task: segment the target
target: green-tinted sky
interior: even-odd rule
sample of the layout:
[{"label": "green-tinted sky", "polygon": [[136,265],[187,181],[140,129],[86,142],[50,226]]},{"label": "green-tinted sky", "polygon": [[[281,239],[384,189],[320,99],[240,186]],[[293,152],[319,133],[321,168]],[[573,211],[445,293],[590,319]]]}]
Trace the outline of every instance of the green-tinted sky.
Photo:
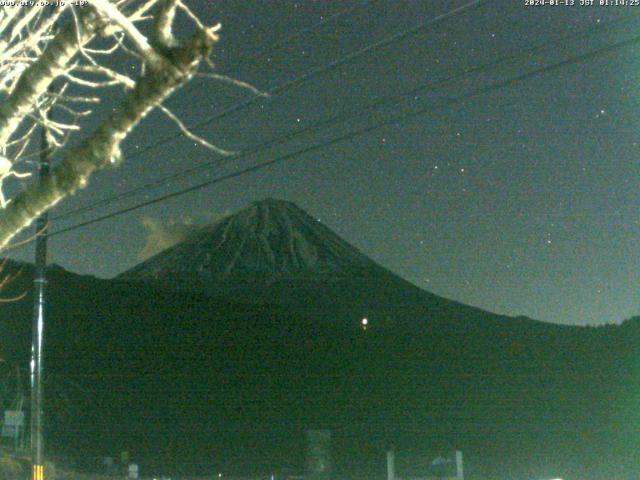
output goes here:
[{"label": "green-tinted sky", "polygon": [[[336,144],[263,170],[51,239],[52,259],[73,271],[111,277],[136,263],[145,244],[144,217],[171,224],[186,218],[205,223],[267,196],[295,201],[369,256],[421,287],[444,296],[496,312],[570,324],[618,322],[640,312],[638,259],[640,252],[639,194],[640,110],[640,46],[633,44],[453,103],[444,100],[634,37],[640,26],[640,6],[556,6],[527,6],[524,0],[490,1],[310,79],[305,83],[205,126],[197,132],[221,146],[237,150],[422,84],[459,76],[437,88],[396,101],[384,108],[274,147],[255,157],[225,162],[99,210],[58,222],[59,228],[340,135],[404,112],[428,108],[424,114]],[[216,54],[217,69],[266,90],[466,3],[446,0],[310,1],[195,0],[189,3],[205,19],[223,22],[222,40]],[[97,174],[87,190],[57,208],[57,214],[216,158],[189,140],[178,139],[126,161],[118,170]],[[204,79],[197,79],[168,103],[186,124],[196,123],[250,96],[248,92]],[[175,132],[175,127],[155,113],[126,142],[125,157]],[[510,54],[517,57],[480,73],[459,74]],[[291,34],[324,20],[325,25],[270,51]],[[523,54],[528,48],[563,37],[548,48]]]}]

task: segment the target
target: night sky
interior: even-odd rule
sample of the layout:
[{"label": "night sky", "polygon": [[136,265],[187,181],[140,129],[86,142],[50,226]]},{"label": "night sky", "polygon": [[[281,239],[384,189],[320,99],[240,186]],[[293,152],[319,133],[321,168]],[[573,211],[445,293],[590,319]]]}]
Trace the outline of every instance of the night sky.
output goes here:
[{"label": "night sky", "polygon": [[[268,196],[295,202],[376,261],[424,289],[490,311],[570,324],[618,322],[640,313],[638,260],[640,253],[639,179],[640,125],[640,45],[633,44],[476,95],[469,92],[635,37],[640,25],[640,6],[557,6],[526,6],[524,0],[488,1],[368,53],[200,128],[196,132],[223,148],[239,150],[430,82],[444,81],[440,86],[396,100],[377,110],[329,126],[245,158],[224,159],[182,137],[128,159],[117,169],[96,174],[87,189],[54,209],[55,216],[199,164],[214,163],[186,177],[82,215],[53,221],[53,231],[387,120],[393,116],[428,109],[424,113],[249,174],[50,239],[51,260],[75,272],[111,278],[140,261],[151,223],[166,225],[161,229],[168,237],[185,222],[205,224]],[[216,71],[245,81],[265,91],[467,3],[449,0],[313,1],[196,0],[189,3],[204,21],[222,23],[221,40],[215,54]],[[205,78],[197,78],[167,103],[187,125],[199,122],[253,96],[250,92]],[[125,158],[178,131],[173,124],[155,112],[125,141]],[[478,73],[460,74],[513,53],[514,59]],[[114,107],[120,92],[113,90],[98,117]],[[282,44],[285,39],[324,20],[323,26]],[[522,53],[535,45],[564,38],[539,52]],[[27,259],[32,254],[24,248],[13,257]]]}]

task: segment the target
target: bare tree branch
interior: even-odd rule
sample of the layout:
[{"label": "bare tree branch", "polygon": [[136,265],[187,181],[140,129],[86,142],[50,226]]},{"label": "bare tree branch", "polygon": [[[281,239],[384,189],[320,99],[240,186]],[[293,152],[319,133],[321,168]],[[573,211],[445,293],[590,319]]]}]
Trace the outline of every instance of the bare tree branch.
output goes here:
[{"label": "bare tree branch", "polygon": [[201,30],[184,45],[173,49],[170,57],[161,56],[162,68],[149,69],[146,74],[139,78],[135,86],[126,96],[119,108],[90,136],[77,146],[71,149],[64,158],[52,171],[50,177],[43,181],[31,185],[19,194],[14,199],[0,214],[0,247],[5,245],[20,231],[26,227],[43,212],[80,188],[84,188],[93,172],[119,162],[121,158],[120,146],[127,135],[148,113],[151,109],[161,104],[173,91],[191,78],[197,70],[201,61],[208,56],[213,44],[217,39],[216,31],[218,27]]},{"label": "bare tree branch", "polygon": [[269,94],[261,91],[252,85],[243,81],[224,75],[209,73],[197,73],[198,76],[210,78],[221,82],[230,84],[234,86],[248,90],[255,95],[265,97],[269,97]]},{"label": "bare tree branch", "polygon": [[118,25],[135,46],[145,61],[154,67],[158,68],[161,64],[161,58],[151,46],[146,38],[135,26],[132,21],[122,14],[119,9],[107,0],[88,0],[96,9],[107,17],[111,21]]},{"label": "bare tree branch", "polygon": [[[180,0],[89,0],[87,8],[21,9],[7,6],[0,10],[0,249],[7,248],[12,238],[45,211],[87,185],[91,175],[96,171],[122,161],[121,144],[132,129],[154,108],[159,108],[180,130],[186,137],[222,155],[232,154],[195,134],[163,103],[172,93],[195,75],[203,61],[207,62],[220,25],[208,27]],[[42,127],[57,158],[49,178],[30,183],[14,198],[5,200],[2,191],[4,179],[28,177],[29,172],[15,172],[17,162],[39,154],[30,144],[37,127]],[[95,131],[70,147],[65,146],[72,135],[83,134],[84,119],[93,111],[84,105],[99,103],[105,87],[123,86],[123,100]],[[193,24],[197,34],[182,44],[174,35],[173,24],[177,14],[184,14]],[[129,68],[101,57],[118,52],[140,61],[137,78],[131,77]],[[213,73],[205,76],[262,94],[257,89],[243,82]],[[154,19],[149,39],[138,28],[137,23],[150,18]],[[53,121],[45,113],[55,107],[59,113]],[[64,84],[54,91],[50,88],[57,80]]]},{"label": "bare tree branch", "polygon": [[5,144],[16,130],[26,115],[31,112],[38,99],[43,96],[53,80],[64,73],[68,64],[78,51],[78,38],[83,43],[89,42],[99,26],[94,14],[88,13],[81,17],[81,31],[77,33],[75,25],[69,25],[52,40],[37,61],[28,67],[22,74],[12,94],[0,104],[0,145]]},{"label": "bare tree branch", "polygon": [[161,45],[168,47],[174,47],[176,42],[172,30],[173,21],[175,17],[175,13],[177,4],[177,0],[161,0],[160,7],[155,17],[155,23],[154,28],[155,40]]},{"label": "bare tree branch", "polygon": [[162,105],[159,105],[159,109],[176,124],[180,130],[186,137],[211,150],[223,156],[230,156],[235,154],[237,152],[232,152],[221,148],[214,145],[190,131],[186,125],[174,114],[166,107]]}]

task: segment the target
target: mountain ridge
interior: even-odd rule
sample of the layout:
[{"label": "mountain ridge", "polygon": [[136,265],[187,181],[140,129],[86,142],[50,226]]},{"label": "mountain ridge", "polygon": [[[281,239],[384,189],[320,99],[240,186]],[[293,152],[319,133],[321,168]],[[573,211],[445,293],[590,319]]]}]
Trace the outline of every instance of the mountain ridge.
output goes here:
[{"label": "mountain ridge", "polygon": [[184,241],[159,253],[116,277],[120,279],[131,279],[156,278],[165,272],[182,273],[185,265],[202,277],[223,278],[237,274],[253,275],[259,277],[274,277],[291,275],[320,274],[336,275],[349,274],[365,270],[383,270],[384,268],[375,262],[295,204],[287,201],[270,198],[255,202],[236,213],[204,227]]},{"label": "mountain ridge", "polygon": [[344,310],[352,309],[354,315],[371,316],[373,311],[387,313],[396,309],[419,305],[439,310],[457,309],[471,311],[478,315],[492,315],[484,310],[442,297],[417,287],[368,257],[301,208],[289,201],[268,198],[253,203],[247,207],[212,224],[203,227],[188,238],[115,277],[115,281],[132,282],[146,282],[163,287],[206,292],[216,298],[233,298],[246,303],[273,303],[308,312],[323,310],[327,304],[339,305]]},{"label": "mountain ridge", "polygon": [[[377,464],[391,442],[401,451],[420,450],[415,455],[444,448],[464,451],[469,479],[528,478],[637,479],[640,472],[632,457],[638,449],[636,412],[640,391],[635,387],[640,329],[636,320],[609,329],[568,326],[494,314],[428,293],[337,243],[334,249],[315,256],[340,269],[321,269],[307,257],[299,258],[289,242],[278,243],[288,260],[274,261],[263,244],[251,266],[265,268],[266,275],[257,281],[251,270],[233,271],[238,264],[221,261],[217,266],[234,265],[221,276],[205,275],[196,283],[192,268],[185,268],[183,282],[169,269],[164,282],[144,278],[105,280],[52,268],[49,275],[46,338],[47,389],[50,445],[63,445],[80,458],[114,455],[126,448],[147,472],[184,474],[187,462],[193,476],[220,472],[261,474],[275,466],[294,465],[301,473],[303,429],[328,428],[336,434],[336,473],[342,478],[384,478],[384,467]],[[4,293],[29,293],[28,297],[0,308],[0,356],[20,365],[28,365],[32,306],[30,265],[22,265],[23,274]],[[243,218],[259,233],[288,231],[285,218],[271,231],[258,209]],[[239,232],[217,226],[220,237],[233,243],[226,252],[237,254]],[[317,221],[303,217],[306,226],[316,232]],[[343,251],[348,261],[330,258]],[[370,320],[364,330],[361,319]]]}]

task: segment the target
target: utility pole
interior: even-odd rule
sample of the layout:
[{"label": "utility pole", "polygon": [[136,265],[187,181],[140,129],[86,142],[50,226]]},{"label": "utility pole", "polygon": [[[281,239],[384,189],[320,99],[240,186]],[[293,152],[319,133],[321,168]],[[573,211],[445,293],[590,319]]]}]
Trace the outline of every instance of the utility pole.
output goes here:
[{"label": "utility pole", "polygon": [[388,450],[387,453],[387,480],[395,480],[395,454],[394,450]]},{"label": "utility pole", "polygon": [[[32,339],[30,368],[31,378],[30,438],[31,444],[32,474],[32,480],[44,480],[43,409],[43,388],[42,383],[45,312],[46,301],[45,297],[46,277],[48,215],[46,211],[36,220],[36,243],[34,277],[34,302]],[[47,126],[43,125],[41,129],[41,149],[38,175],[40,183],[44,181],[50,176],[50,158],[51,148],[47,136]],[[48,119],[51,115],[51,109],[44,116]]]}]

